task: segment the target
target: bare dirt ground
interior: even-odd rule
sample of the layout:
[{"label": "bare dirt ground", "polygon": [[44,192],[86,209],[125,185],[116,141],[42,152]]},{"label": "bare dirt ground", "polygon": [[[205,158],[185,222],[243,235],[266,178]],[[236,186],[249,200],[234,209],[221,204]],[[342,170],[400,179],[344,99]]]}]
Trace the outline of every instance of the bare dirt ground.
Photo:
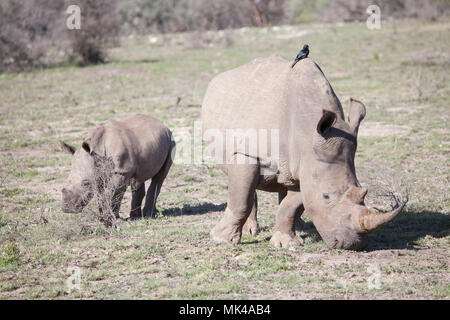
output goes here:
[{"label": "bare dirt ground", "polygon": [[[450,295],[449,272],[450,225],[449,208],[449,68],[450,25],[447,20],[427,24],[417,21],[403,21],[394,29],[386,22],[381,30],[371,31],[363,24],[288,26],[203,33],[156,36],[124,38],[121,47],[110,50],[111,61],[104,65],[81,68],[75,66],[61,67],[20,74],[0,74],[0,297],[4,299],[68,298],[197,299],[448,299]],[[200,105],[208,82],[218,73],[245,63],[252,59],[278,53],[287,58],[294,57],[305,42],[310,45],[310,56],[320,65],[347,111],[350,96],[361,100],[367,105],[367,116],[362,124],[356,159],[357,168],[384,168],[406,183],[410,191],[410,200],[405,211],[393,222],[371,234],[369,247],[363,252],[328,250],[305,213],[305,228],[298,233],[305,239],[305,245],[295,250],[276,250],[269,243],[277,207],[277,195],[262,192],[258,194],[261,232],[255,237],[245,236],[238,247],[218,246],[209,241],[209,232],[224,211],[226,203],[226,181],[224,175],[212,166],[174,164],[158,200],[159,218],[120,222],[120,230],[109,230],[94,220],[90,214],[63,214],[60,209],[60,190],[70,170],[70,156],[61,152],[58,141],[63,140],[78,147],[89,129],[107,119],[121,119],[132,113],[147,113],[159,118],[175,131],[192,125],[200,116]],[[70,291],[67,282],[72,267],[80,269],[80,289]],[[127,216],[131,197],[128,190],[120,212]],[[369,190],[369,205],[377,202]]]}]

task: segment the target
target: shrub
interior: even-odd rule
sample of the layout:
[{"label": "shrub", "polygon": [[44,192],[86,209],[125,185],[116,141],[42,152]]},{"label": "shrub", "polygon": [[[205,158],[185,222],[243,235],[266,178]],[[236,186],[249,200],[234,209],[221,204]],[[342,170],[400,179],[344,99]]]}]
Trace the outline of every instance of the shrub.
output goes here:
[{"label": "shrub", "polygon": [[282,21],[284,17],[284,0],[169,0],[133,0],[123,4],[119,10],[122,21],[127,31],[130,32],[137,31],[138,33],[153,32],[160,32],[164,33],[175,32],[217,30],[247,26],[259,26],[278,23]]},{"label": "shrub", "polygon": [[[104,62],[105,58],[105,50],[109,45],[116,44],[120,28],[118,17],[116,11],[116,0],[29,0],[25,1],[9,0],[0,0],[0,71],[21,71],[67,61],[71,58],[79,58],[83,64]],[[67,18],[66,9],[71,3],[81,7],[81,30],[69,30],[66,25]]]},{"label": "shrub", "polygon": [[[377,4],[381,9],[382,17],[407,18],[418,18],[432,20],[442,16],[449,15],[450,5],[449,1],[433,0],[426,1],[418,0],[375,0],[369,4]],[[321,9],[320,19],[327,22],[344,21],[365,21],[368,16],[366,12],[366,9],[369,5],[367,1],[361,0],[335,0],[337,1],[332,1]]]},{"label": "shrub", "polygon": [[93,196],[91,205],[86,207],[86,212],[106,227],[113,227],[118,229],[117,218],[122,199],[123,193],[126,190],[127,186],[125,182],[117,184],[114,178],[115,167],[112,158],[95,155],[95,170],[92,182],[93,182]]},{"label": "shrub", "polygon": [[105,60],[107,47],[117,44],[120,28],[118,17],[116,13],[117,0],[72,0],[66,2],[68,6],[73,4],[79,6],[81,10],[81,29],[68,30],[69,38],[71,43],[72,57],[80,56],[82,64],[92,64],[103,63]]},{"label": "shrub", "polygon": [[18,262],[20,253],[20,251],[18,247],[15,243],[11,242],[13,243],[6,244],[0,248],[0,265],[5,265],[12,264]]},{"label": "shrub", "polygon": [[52,45],[57,37],[57,33],[58,25],[63,23],[64,18],[60,13],[63,7],[63,2],[59,1],[45,0],[16,1],[12,0],[2,0],[0,3],[0,71],[19,71],[41,66],[44,64],[43,58],[48,47]]},{"label": "shrub", "polygon": [[94,189],[96,190],[93,201],[97,210],[92,211],[96,219],[107,227],[118,227],[117,222],[116,213],[118,214],[122,197],[117,195],[117,189],[126,188],[126,185],[116,186],[112,183],[112,178],[114,174],[114,164],[111,158],[103,158],[103,159],[96,161],[96,167],[94,179]]}]

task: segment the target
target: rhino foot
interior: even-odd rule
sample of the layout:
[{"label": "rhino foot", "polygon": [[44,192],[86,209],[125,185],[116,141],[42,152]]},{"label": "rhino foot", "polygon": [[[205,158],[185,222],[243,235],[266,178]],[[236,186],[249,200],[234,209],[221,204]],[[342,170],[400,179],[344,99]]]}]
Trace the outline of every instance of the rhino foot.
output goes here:
[{"label": "rhino foot", "polygon": [[304,230],[305,226],[305,222],[300,218],[299,218],[295,220],[295,224],[294,227],[296,231],[300,231]]},{"label": "rhino foot", "polygon": [[217,225],[211,230],[210,235],[212,241],[219,243],[224,243],[236,245],[240,243],[241,237],[242,232],[241,232],[239,220],[234,217],[232,212],[227,208],[223,217]]},{"label": "rhino foot", "polygon": [[259,231],[259,226],[257,222],[257,221],[249,219],[248,218],[242,229],[242,233],[244,234],[248,234],[254,236],[256,236]]},{"label": "rhino foot", "polygon": [[139,209],[131,210],[130,214],[128,219],[130,220],[134,220],[142,218],[142,212],[140,208]]},{"label": "rhino foot", "polygon": [[282,233],[281,231],[276,231],[270,240],[270,243],[274,246],[278,248],[282,248],[286,249],[293,248],[298,246],[302,246],[304,243],[303,239],[294,235],[290,235],[286,233]]}]

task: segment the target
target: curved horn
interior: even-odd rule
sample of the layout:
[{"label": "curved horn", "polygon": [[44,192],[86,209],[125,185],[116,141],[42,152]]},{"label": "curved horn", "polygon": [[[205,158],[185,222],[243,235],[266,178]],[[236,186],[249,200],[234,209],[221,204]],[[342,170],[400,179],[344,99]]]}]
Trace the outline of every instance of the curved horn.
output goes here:
[{"label": "curved horn", "polygon": [[373,212],[367,209],[362,212],[359,217],[359,227],[363,233],[369,232],[374,230],[380,227],[393,220],[403,209],[406,203],[405,201],[397,208],[390,212],[384,214],[380,213]]}]

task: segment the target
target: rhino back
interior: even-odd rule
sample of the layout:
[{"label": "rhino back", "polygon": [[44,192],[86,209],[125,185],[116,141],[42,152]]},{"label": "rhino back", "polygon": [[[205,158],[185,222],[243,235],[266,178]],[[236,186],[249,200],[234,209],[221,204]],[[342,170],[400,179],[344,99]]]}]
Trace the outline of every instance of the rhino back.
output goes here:
[{"label": "rhino back", "polygon": [[286,103],[286,90],[285,85],[289,63],[279,56],[275,55],[265,59],[256,59],[244,65],[218,75],[209,84],[202,106],[202,120],[204,128],[224,129],[233,128],[265,128],[278,127],[279,112]]},{"label": "rhino back", "polygon": [[286,176],[297,176],[300,159],[301,149],[312,149],[310,145],[315,129],[324,109],[336,112],[343,120],[343,113],[341,105],[329,83],[319,66],[310,58],[305,59],[296,64],[295,68],[290,68],[290,62],[278,55],[274,55],[268,58],[254,60],[244,65],[218,75],[209,84],[202,106],[202,119],[203,131],[210,129],[279,129],[279,158],[281,169]]},{"label": "rhino back", "polygon": [[169,129],[158,120],[152,117],[138,114],[127,118],[121,121],[110,120],[100,125],[91,132],[88,137],[92,143],[92,150],[99,154],[112,157],[115,165],[115,170],[120,173],[135,178],[139,181],[144,181],[154,176],[162,167],[169,153],[171,145],[171,133]]},{"label": "rhino back", "polygon": [[162,167],[171,150],[171,139],[172,135],[170,130],[160,121],[150,116],[138,114],[123,120],[123,123],[127,128],[133,134],[135,138],[131,140],[138,144],[133,149],[136,155],[137,168],[136,173],[136,179],[139,181],[144,181],[154,176]]},{"label": "rhino back", "polygon": [[318,65],[311,59],[307,58],[298,63],[294,69],[290,69],[290,62],[278,55],[273,55],[268,58],[258,58],[244,65],[218,75],[209,83],[202,106],[202,114],[203,128],[277,128],[282,129],[294,115],[307,116],[315,113],[319,119],[323,109],[334,111],[343,118],[342,108],[330,85]]}]

